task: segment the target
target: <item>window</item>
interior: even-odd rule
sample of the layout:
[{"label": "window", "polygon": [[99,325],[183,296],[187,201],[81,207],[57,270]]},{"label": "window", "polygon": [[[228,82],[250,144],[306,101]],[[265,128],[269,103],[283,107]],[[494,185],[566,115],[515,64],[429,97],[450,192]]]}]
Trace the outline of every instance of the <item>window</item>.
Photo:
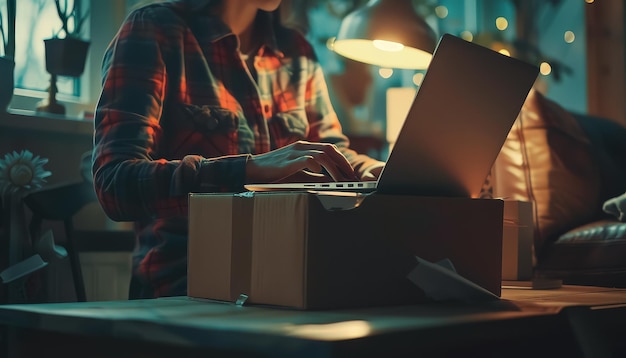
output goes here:
[{"label": "window", "polygon": [[[537,86],[546,96],[572,111],[583,113],[587,111],[585,7],[594,1],[570,0],[507,0],[412,0],[419,14],[425,18],[438,35],[449,33],[539,65],[542,71]],[[342,73],[345,69],[338,57],[326,48],[326,40],[337,33],[341,17],[350,5],[355,6],[366,4],[366,0],[321,0],[314,2],[303,2],[310,21],[299,20],[298,24],[314,24],[308,29],[308,37],[315,47],[329,80],[330,90],[334,90],[332,78],[335,73]],[[383,98],[388,87],[414,87],[424,75],[418,71],[382,69],[374,68],[372,89],[373,98]],[[371,122],[386,115],[385,107],[369,100],[364,103],[375,107],[361,112],[362,122]],[[342,104],[336,101],[335,106],[340,113]],[[515,44],[526,51],[515,51]],[[292,1],[296,10],[303,11],[295,6],[301,2]],[[347,132],[351,131],[350,125],[344,125]]]},{"label": "window", "polygon": [[585,7],[594,1],[570,0],[511,0],[507,1],[497,0],[438,0],[436,9],[438,33],[449,32],[502,52],[541,66],[541,72],[537,86],[546,96],[572,111],[583,113],[587,111]]},{"label": "window", "polygon": [[[46,73],[45,64],[44,44],[43,40],[54,36],[61,27],[61,22],[57,14],[54,0],[18,0],[16,11],[17,15],[16,26],[15,85],[17,89],[46,92],[49,86],[50,74]],[[62,77],[57,77],[57,87],[60,94],[76,97],[81,97],[80,78]],[[67,0],[68,6],[72,6],[75,0]],[[79,1],[78,6],[83,5]]]}]

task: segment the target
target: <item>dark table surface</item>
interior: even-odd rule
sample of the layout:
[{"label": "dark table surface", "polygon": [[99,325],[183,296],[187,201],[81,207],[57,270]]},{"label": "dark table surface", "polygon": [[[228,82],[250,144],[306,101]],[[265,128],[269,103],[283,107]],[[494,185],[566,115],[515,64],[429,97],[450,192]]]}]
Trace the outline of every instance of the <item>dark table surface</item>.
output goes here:
[{"label": "dark table surface", "polygon": [[585,312],[583,318],[596,309],[625,307],[626,290],[566,287],[556,290],[503,289],[502,300],[482,303],[433,303],[414,305],[326,311],[303,311],[273,307],[241,306],[230,303],[181,297],[146,300],[9,305],[0,306],[0,324],[9,327],[78,336],[105,337],[114,340],[140,342],[200,350],[226,352],[236,352],[245,356],[353,356],[357,354],[368,356],[388,356],[391,350],[396,353],[442,352],[453,353],[465,349],[473,349],[480,351],[503,344],[520,345],[529,337],[543,337],[524,344],[530,351],[550,338],[555,344],[575,339],[576,332],[571,330],[572,312]]}]

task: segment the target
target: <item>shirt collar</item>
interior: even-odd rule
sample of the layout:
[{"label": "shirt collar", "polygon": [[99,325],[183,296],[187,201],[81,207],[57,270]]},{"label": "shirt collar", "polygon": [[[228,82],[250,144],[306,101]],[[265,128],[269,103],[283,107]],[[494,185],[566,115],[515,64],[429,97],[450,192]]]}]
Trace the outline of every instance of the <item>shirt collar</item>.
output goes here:
[{"label": "shirt collar", "polygon": [[[213,44],[234,35],[229,27],[219,17],[212,15],[207,11],[199,16],[193,16],[190,22],[190,27],[200,42],[208,41]],[[268,53],[265,51],[270,51],[280,58],[284,57],[284,54],[279,47],[276,35],[272,21],[272,14],[264,11],[259,11],[256,18],[257,26],[264,29],[260,53],[262,55]]]}]

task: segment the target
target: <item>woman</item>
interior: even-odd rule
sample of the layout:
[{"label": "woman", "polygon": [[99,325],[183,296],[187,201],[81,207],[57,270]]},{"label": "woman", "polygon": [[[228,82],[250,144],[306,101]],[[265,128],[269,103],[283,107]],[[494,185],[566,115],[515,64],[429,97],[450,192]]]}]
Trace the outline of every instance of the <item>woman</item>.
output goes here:
[{"label": "woman", "polygon": [[321,69],[309,44],[302,35],[281,25],[278,15],[280,0],[237,0],[217,1],[179,0],[144,6],[131,13],[108,48],[103,61],[103,90],[96,109],[93,165],[94,185],[101,204],[109,217],[121,221],[134,221],[139,242],[132,261],[134,268],[130,295],[132,299],[186,294],[187,198],[189,192],[236,192],[244,190],[243,184],[253,182],[312,181],[376,180],[384,163],[351,151],[328,97]]}]

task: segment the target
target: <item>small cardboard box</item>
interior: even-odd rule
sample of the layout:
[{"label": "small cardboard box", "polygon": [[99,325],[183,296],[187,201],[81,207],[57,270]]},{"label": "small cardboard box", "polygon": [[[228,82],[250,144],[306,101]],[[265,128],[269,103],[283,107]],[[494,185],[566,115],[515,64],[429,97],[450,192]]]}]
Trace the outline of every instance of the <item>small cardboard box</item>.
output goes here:
[{"label": "small cardboard box", "polygon": [[407,274],[418,265],[416,256],[434,262],[447,258],[451,260],[458,274],[500,296],[501,276],[503,204],[502,200],[398,196],[374,194],[340,196],[322,193],[292,192],[262,192],[237,194],[189,194],[188,294],[192,297],[234,301],[242,294],[248,295],[247,303],[282,306],[303,309],[328,309],[417,303],[425,300],[424,292],[408,279]]},{"label": "small cardboard box", "polygon": [[504,200],[503,224],[502,265],[502,279],[509,281],[522,281],[531,280],[533,273],[533,255],[532,251],[534,230],[533,219],[532,203],[524,201],[510,200]]}]

